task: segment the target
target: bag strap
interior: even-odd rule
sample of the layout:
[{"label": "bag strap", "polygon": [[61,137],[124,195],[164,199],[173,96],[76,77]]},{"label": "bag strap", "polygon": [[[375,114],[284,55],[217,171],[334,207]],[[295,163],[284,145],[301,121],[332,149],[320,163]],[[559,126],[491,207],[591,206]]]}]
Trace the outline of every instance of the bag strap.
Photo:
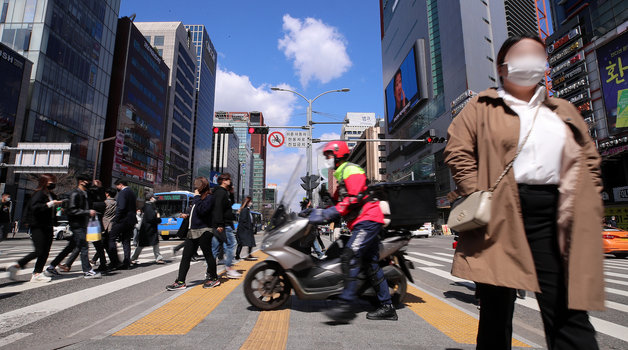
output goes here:
[{"label": "bag strap", "polygon": [[530,129],[518,149],[514,157],[508,164],[505,169],[499,177],[496,182],[488,191],[492,193],[513,166],[517,158],[521,152],[527,141],[532,131],[540,109],[543,103],[540,103],[536,110]]}]

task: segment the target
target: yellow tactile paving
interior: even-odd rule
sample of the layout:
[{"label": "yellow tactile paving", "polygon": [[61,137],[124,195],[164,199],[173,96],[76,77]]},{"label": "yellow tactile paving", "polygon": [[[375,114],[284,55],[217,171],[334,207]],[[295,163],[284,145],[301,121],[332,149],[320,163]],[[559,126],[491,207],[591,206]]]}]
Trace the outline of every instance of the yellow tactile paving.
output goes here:
[{"label": "yellow tactile paving", "polygon": [[[166,304],[121,330],[112,335],[117,336],[158,335],[182,335],[187,333],[191,330],[210,314],[234,289],[242,283],[244,276],[240,279],[221,280],[224,282],[218,287],[209,289],[203,289],[201,285],[196,286]],[[244,270],[243,275],[258,261],[242,261],[234,266],[239,270]],[[267,255],[259,251],[254,254],[261,260],[265,259]]]},{"label": "yellow tactile paving", "polygon": [[256,349],[275,350],[282,350],[286,348],[289,329],[290,309],[286,308],[281,310],[267,311],[260,312],[258,319],[252,331],[240,350],[252,350]]},{"label": "yellow tactile paving", "polygon": [[[478,320],[464,312],[412,286],[408,286],[407,295],[404,302],[406,306],[431,325],[458,343],[465,344],[475,344],[477,334]],[[512,345],[519,347],[530,347],[529,345],[513,338]]]}]

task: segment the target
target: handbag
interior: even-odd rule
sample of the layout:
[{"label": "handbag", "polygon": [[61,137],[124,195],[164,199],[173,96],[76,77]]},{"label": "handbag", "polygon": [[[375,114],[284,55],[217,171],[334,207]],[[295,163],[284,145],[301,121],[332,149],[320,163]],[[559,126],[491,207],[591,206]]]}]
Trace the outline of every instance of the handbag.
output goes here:
[{"label": "handbag", "polygon": [[468,231],[485,227],[489,222],[491,218],[492,195],[495,189],[513,166],[515,161],[519,155],[527,141],[533,128],[541,106],[540,104],[536,110],[530,129],[517,151],[514,157],[508,164],[495,183],[488,191],[477,191],[464,198],[460,198],[453,203],[447,224],[449,228],[455,231],[462,232]]},{"label": "handbag", "polygon": [[102,228],[97,216],[90,218],[87,229],[86,240],[87,242],[91,242],[100,241],[102,238]]}]

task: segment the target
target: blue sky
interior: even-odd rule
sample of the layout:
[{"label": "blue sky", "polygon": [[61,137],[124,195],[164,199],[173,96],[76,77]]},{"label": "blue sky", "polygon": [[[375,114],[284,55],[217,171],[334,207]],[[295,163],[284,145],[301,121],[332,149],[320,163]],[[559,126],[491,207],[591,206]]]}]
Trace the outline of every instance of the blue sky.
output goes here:
[{"label": "blue sky", "polygon": [[[384,113],[379,16],[379,3],[375,1],[351,0],[288,1],[284,0],[268,1],[209,1],[121,0],[120,16],[136,15],[136,21],[181,21],[185,24],[204,24],[218,53],[219,72],[217,77],[216,110],[246,111],[261,110],[269,120],[269,125],[304,125],[306,102],[289,93],[271,92],[269,87],[279,85],[292,88],[311,98],[326,90],[349,87],[352,92],[328,94],[315,102],[313,109],[325,115],[314,115],[314,121],[340,121],[347,112],[374,112],[382,118]],[[273,149],[269,146],[268,183],[286,184],[286,159],[291,164],[299,152],[293,149]],[[340,125],[315,127],[314,137],[327,137],[340,132]]]}]

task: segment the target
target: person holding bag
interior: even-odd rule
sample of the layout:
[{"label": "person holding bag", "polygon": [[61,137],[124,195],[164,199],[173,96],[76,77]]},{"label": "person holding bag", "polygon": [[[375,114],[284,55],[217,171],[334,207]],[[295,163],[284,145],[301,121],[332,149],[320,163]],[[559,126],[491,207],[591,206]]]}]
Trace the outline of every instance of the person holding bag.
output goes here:
[{"label": "person holding bag", "polygon": [[[213,248],[213,255],[218,256],[219,250],[221,245],[224,251],[226,275],[228,278],[237,279],[242,277],[242,274],[233,267],[233,259],[237,243],[234,231],[234,224],[235,218],[232,207],[233,203],[232,195],[233,187],[231,181],[231,175],[228,173],[223,173],[218,178],[219,187],[215,188],[213,193],[214,203],[214,207],[212,213],[212,222],[214,231]],[[206,255],[206,260],[209,258]]]},{"label": "person holding bag", "polygon": [[211,215],[213,203],[212,197],[210,191],[209,181],[204,177],[197,177],[194,181],[194,196],[191,201],[191,207],[189,213],[181,216],[189,217],[189,222],[188,231],[181,260],[177,280],[172,284],[165,287],[170,291],[186,289],[185,279],[189,270],[191,260],[196,251],[200,247],[204,255],[207,264],[206,279],[202,288],[211,288],[219,286],[221,283],[217,275],[217,268],[215,259],[212,254],[212,250]]},{"label": "person holding bag", "polygon": [[507,38],[497,55],[497,67],[501,83],[498,89],[488,89],[473,98],[448,128],[448,142],[444,154],[457,188],[448,197],[451,203],[460,202],[452,211],[449,222],[459,237],[452,268],[452,275],[476,282],[481,304],[477,341],[477,349],[511,349],[512,321],[517,289],[534,291],[541,311],[548,349],[598,349],[594,329],[589,321],[587,310],[603,310],[604,294],[602,241],[599,237],[603,207],[601,197],[600,157],[589,135],[587,126],[578,110],[567,101],[547,96],[545,88],[539,84],[544,77],[547,63],[544,42],[532,33]]}]

